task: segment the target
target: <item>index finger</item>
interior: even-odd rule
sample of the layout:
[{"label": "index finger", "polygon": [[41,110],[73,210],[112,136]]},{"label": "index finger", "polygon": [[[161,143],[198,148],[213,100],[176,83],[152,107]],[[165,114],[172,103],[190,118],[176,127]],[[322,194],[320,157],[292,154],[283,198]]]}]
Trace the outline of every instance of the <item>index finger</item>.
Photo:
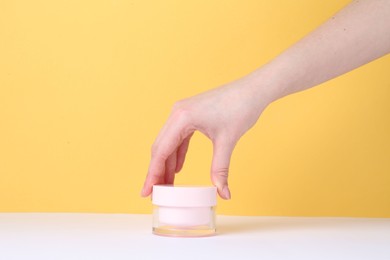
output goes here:
[{"label": "index finger", "polygon": [[165,170],[166,161],[171,154],[179,147],[185,138],[192,134],[195,130],[190,124],[190,119],[186,113],[173,113],[168,119],[166,123],[160,132],[155,142],[152,147],[152,154],[147,176],[141,194],[141,196],[145,197],[150,195],[152,191],[152,186],[155,184],[163,184],[165,180],[166,168]]}]

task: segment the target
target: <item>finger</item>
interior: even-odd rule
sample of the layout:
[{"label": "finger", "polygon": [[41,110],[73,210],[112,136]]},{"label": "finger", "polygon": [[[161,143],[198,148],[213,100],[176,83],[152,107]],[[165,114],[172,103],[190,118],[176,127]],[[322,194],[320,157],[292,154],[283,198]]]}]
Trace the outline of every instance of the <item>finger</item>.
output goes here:
[{"label": "finger", "polygon": [[141,196],[145,197],[150,195],[152,191],[152,186],[155,184],[160,184],[164,183],[165,165],[165,163],[166,159],[162,157],[152,156],[152,158],[149,167],[148,172],[143,188],[141,192]]},{"label": "finger", "polygon": [[170,155],[166,162],[165,167],[165,184],[173,184],[174,182],[176,165],[177,155],[177,150]]},{"label": "finger", "polygon": [[153,146],[152,152],[152,156],[149,167],[147,176],[144,185],[140,195],[145,197],[151,194],[153,185],[163,183],[165,182],[165,175],[166,171],[165,166],[169,156],[173,153],[186,137],[194,132],[189,125],[189,120],[183,113],[178,115],[172,115],[168,120],[166,124],[161,131],[155,142]]},{"label": "finger", "polygon": [[193,135],[194,134],[190,134],[189,136],[184,139],[182,143],[179,147],[177,151],[177,159],[175,172],[177,173],[180,172],[184,164],[185,160],[186,154],[188,150],[190,140]]},{"label": "finger", "polygon": [[211,173],[212,181],[217,188],[219,194],[221,198],[226,199],[230,199],[231,197],[230,191],[228,185],[228,179],[230,160],[234,146],[234,144],[232,144],[223,140],[224,141],[218,141],[213,144],[213,158],[212,162]]}]

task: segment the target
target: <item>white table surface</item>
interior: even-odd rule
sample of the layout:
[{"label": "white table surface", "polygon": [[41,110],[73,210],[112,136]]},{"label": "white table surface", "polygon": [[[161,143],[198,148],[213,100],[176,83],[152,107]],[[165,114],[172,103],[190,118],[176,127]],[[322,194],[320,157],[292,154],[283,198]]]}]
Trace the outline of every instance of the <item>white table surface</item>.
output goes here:
[{"label": "white table surface", "polygon": [[25,259],[134,259],[237,259],[243,260],[248,259],[351,259],[390,259],[390,219],[334,218],[298,218],[276,217],[239,217],[217,216],[218,235],[204,238],[174,238],[151,235],[151,215],[101,214],[68,214],[46,213],[0,213],[0,260]]}]

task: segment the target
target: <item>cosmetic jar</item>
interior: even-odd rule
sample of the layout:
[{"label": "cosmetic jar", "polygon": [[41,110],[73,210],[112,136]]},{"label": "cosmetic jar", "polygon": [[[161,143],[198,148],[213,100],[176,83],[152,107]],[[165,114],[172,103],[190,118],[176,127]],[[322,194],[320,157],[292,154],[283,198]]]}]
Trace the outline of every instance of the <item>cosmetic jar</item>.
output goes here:
[{"label": "cosmetic jar", "polygon": [[210,236],[216,233],[215,213],[217,188],[213,186],[191,186],[169,185],[154,185],[152,197],[153,209],[153,233],[157,235],[185,237],[195,237]]}]

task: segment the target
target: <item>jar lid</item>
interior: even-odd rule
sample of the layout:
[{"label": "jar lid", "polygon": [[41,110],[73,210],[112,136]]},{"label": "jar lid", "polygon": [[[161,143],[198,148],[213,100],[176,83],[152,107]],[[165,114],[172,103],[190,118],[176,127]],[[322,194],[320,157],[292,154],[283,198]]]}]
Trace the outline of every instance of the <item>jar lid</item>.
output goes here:
[{"label": "jar lid", "polygon": [[215,206],[217,199],[217,191],[216,187],[212,186],[194,186],[172,185],[153,185],[152,204],[161,206],[178,207],[202,207]]}]

